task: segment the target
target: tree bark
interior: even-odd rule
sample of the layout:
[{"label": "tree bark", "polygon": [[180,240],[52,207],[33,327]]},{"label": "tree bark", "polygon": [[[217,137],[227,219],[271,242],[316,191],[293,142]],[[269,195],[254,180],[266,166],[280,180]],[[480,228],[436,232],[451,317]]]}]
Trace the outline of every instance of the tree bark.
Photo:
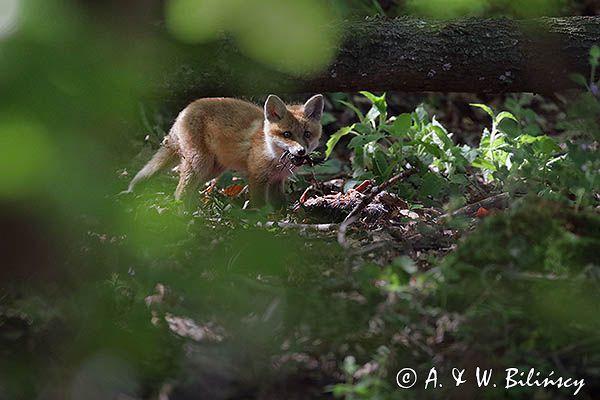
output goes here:
[{"label": "tree bark", "polygon": [[574,17],[570,18],[546,18],[522,21],[514,21],[506,19],[472,19],[450,22],[429,22],[406,18],[392,20],[376,19],[352,25],[350,33],[335,62],[323,76],[307,83],[306,87],[317,91],[393,90],[491,93],[508,92],[552,92],[574,86],[567,74],[575,72],[589,74],[588,56],[590,47],[594,44],[600,44],[600,17]]},{"label": "tree bark", "polygon": [[524,92],[550,93],[576,86],[568,77],[569,73],[589,74],[588,53],[592,44],[600,44],[600,17],[543,18],[519,21],[504,19],[469,19],[453,21],[428,21],[406,17],[393,19],[371,18],[362,21],[344,22],[342,31],[346,33],[336,57],[326,71],[313,78],[292,77],[263,68],[239,55],[232,43],[221,43],[215,53],[205,59],[211,60],[201,67],[188,64],[184,67],[185,73],[172,76],[188,98],[212,95],[228,95],[278,93],[303,93],[369,90],[428,91],[485,93]]}]

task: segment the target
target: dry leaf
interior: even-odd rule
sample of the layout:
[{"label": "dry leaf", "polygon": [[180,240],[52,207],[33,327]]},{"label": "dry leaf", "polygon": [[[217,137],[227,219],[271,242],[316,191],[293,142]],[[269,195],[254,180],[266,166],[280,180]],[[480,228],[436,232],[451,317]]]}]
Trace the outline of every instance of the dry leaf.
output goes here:
[{"label": "dry leaf", "polygon": [[490,214],[490,211],[487,209],[483,207],[480,207],[475,214],[475,217],[478,218],[482,218]]},{"label": "dry leaf", "polygon": [[241,193],[244,188],[244,186],[235,184],[229,186],[224,189],[223,188],[223,192],[226,196],[231,197],[236,197]]}]

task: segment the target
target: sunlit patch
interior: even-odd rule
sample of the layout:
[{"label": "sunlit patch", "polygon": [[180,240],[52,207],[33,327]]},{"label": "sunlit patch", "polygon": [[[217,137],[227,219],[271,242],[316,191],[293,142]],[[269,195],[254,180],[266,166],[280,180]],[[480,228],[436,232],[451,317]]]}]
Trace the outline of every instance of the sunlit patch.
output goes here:
[{"label": "sunlit patch", "polygon": [[42,126],[36,122],[24,117],[14,117],[0,116],[0,197],[13,197],[37,190],[44,185],[56,168],[56,149]]},{"label": "sunlit patch", "polygon": [[408,0],[406,5],[407,9],[410,13],[418,15],[443,19],[456,17],[477,15],[486,9],[489,5],[489,0]]},{"label": "sunlit patch", "polygon": [[140,386],[136,378],[136,373],[133,367],[123,359],[114,355],[106,353],[100,353],[90,357],[79,367],[74,376],[70,389],[70,398],[75,399],[99,399],[122,398],[124,393],[129,394],[136,394],[140,392]]},{"label": "sunlit patch", "polygon": [[0,0],[0,40],[9,36],[14,33],[17,29],[18,25],[21,6],[21,0]]},{"label": "sunlit patch", "polygon": [[130,202],[138,211],[134,214],[124,213],[119,223],[118,232],[122,232],[130,246],[141,251],[149,257],[160,257],[170,253],[172,249],[164,239],[167,237],[176,240],[184,241],[188,235],[188,220],[179,215],[183,204],[176,202],[173,197],[160,190],[160,186],[155,182],[149,182],[145,187],[145,191],[153,194],[148,196],[137,196]]},{"label": "sunlit patch", "polygon": [[214,40],[224,33],[234,36],[238,45],[243,53],[257,61],[277,70],[299,76],[308,75],[319,72],[331,62],[337,48],[338,38],[335,20],[330,9],[321,0],[298,0],[294,2],[282,2],[278,0],[235,1],[231,0],[171,0],[167,3],[166,12],[167,26],[171,33],[180,40],[190,43],[201,43]]},{"label": "sunlit patch", "polygon": [[238,29],[236,36],[240,46],[247,55],[259,61],[284,72],[301,75],[317,72],[328,65],[335,54],[338,38],[336,34],[333,17],[323,1],[309,0],[289,2],[282,2],[278,0],[258,0],[251,2],[244,2],[234,27]]},{"label": "sunlit patch", "polygon": [[221,32],[225,31],[228,16],[232,9],[233,1],[229,0],[171,0],[166,3],[166,19],[167,27],[175,37],[182,41],[190,43],[201,43],[216,39]]},{"label": "sunlit patch", "polygon": [[555,15],[560,9],[561,5],[561,0],[530,0],[526,1],[516,0],[510,0],[510,7],[513,13],[518,17],[535,17]]}]

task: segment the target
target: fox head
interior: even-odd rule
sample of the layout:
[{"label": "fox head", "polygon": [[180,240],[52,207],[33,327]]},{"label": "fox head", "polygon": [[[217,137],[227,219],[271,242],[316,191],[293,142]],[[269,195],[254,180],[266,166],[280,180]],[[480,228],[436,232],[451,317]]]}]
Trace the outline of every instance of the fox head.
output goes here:
[{"label": "fox head", "polygon": [[276,157],[287,151],[294,157],[303,157],[312,152],[317,146],[322,133],[322,127],[320,121],[323,112],[324,102],[323,96],[319,94],[312,97],[303,105],[286,106],[280,98],[274,95],[269,95],[264,106],[264,114],[265,118],[264,131],[267,148],[272,155]]}]

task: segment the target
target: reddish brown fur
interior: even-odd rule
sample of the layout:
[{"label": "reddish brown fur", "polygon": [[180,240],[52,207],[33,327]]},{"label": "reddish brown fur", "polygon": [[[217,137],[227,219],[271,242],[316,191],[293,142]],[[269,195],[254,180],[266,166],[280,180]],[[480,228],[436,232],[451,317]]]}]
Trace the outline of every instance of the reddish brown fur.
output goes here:
[{"label": "reddish brown fur", "polygon": [[[270,96],[264,110],[250,102],[229,98],[210,98],[197,100],[184,109],[179,115],[164,142],[164,146],[154,157],[136,176],[130,184],[129,191],[140,181],[149,177],[178,156],[180,180],[175,193],[176,198],[180,199],[196,191],[200,184],[218,176],[226,170],[236,170],[247,174],[253,203],[260,204],[266,201],[278,201],[284,180],[291,174],[291,170],[281,168],[281,154],[285,151],[294,152],[304,148],[308,152],[313,150],[321,135],[320,114],[322,110],[322,97],[316,95],[304,105],[286,107],[276,96]],[[306,112],[317,108],[316,114],[307,116]],[[284,138],[283,132],[291,132],[292,138]],[[311,133],[309,140],[304,136],[307,132]],[[269,132],[264,132],[265,125],[269,128]]]}]

